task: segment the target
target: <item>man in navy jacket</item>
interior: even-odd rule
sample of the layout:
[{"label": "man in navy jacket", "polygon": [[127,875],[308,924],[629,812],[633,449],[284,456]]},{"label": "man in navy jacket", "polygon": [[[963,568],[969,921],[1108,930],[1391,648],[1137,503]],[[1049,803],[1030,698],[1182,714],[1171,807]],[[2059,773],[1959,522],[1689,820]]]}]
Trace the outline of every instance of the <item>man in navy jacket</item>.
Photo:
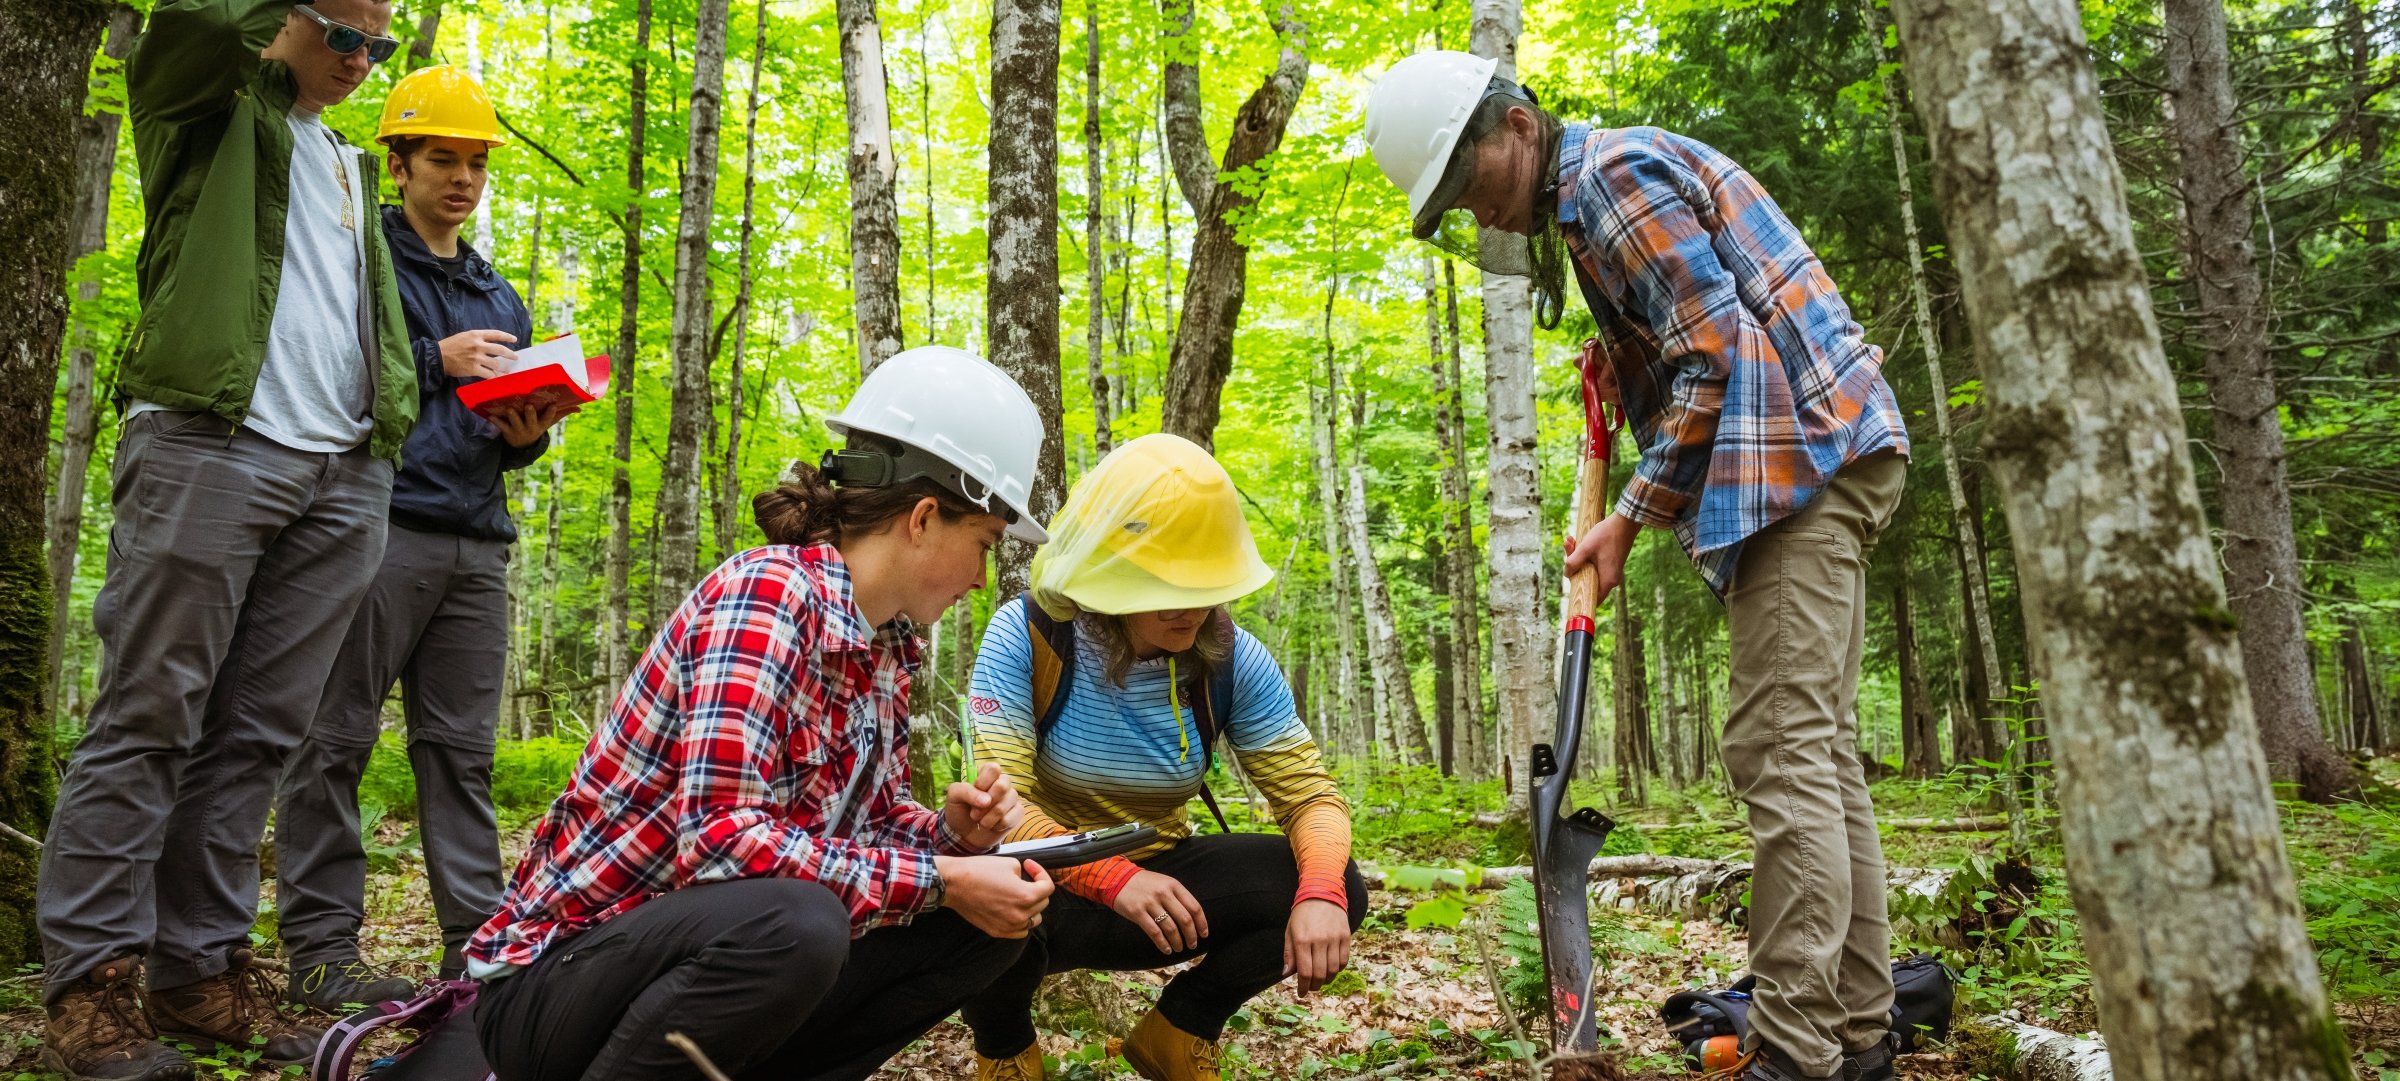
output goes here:
[{"label": "man in navy jacket", "polygon": [[547,430],[573,407],[497,410],[488,421],[467,410],[455,392],[464,383],[501,374],[531,331],[529,314],[514,289],[458,233],[485,193],[487,151],[503,142],[495,114],[480,88],[455,68],[433,67],[413,74],[393,89],[379,132],[402,203],[382,208],[382,225],[393,255],[420,384],[420,414],[393,485],[388,539],[381,567],[348,632],[308,740],[294,756],[280,793],[277,818],[279,925],[292,966],[291,999],[323,1010],[408,996],[411,984],[363,963],[359,948],[366,875],[358,808],[359,783],[378,736],[381,704],[395,681],[401,685],[424,857],[444,943],[443,976],[457,976],[465,941],[496,909],[504,882],[489,783],[508,644],[507,564],[515,533],[501,474],[535,462],[547,447]]}]

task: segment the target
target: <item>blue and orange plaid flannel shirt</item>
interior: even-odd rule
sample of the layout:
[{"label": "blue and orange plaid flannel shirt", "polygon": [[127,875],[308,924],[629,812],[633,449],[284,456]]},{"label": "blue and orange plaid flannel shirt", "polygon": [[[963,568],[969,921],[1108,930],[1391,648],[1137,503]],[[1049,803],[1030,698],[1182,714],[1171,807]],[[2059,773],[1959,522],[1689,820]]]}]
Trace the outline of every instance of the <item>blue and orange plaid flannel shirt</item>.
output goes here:
[{"label": "blue and orange plaid flannel shirt", "polygon": [[[476,933],[466,950],[472,965],[528,965],[547,947],[675,888],[752,877],[787,877],[819,882],[847,904],[854,934],[908,921],[940,898],[933,856],[973,854],[935,812],[911,801],[905,755],[910,679],[920,648],[905,617],[879,629],[868,627],[852,598],[850,578],[836,549],[822,545],[758,547],[730,558],[700,583],[666,623],[634,669],[530,843],[497,914]],[[835,813],[852,772],[867,770],[851,802]]]},{"label": "blue and orange plaid flannel shirt", "polygon": [[1615,371],[1640,459],[1615,508],[1643,525],[1670,529],[1719,596],[1729,587],[1742,540],[1807,505],[1845,464],[1880,450],[1909,451],[1903,419],[1881,373],[1882,351],[1869,342],[1811,247],[1752,176],[1708,145],[1656,128],[1603,129],[1577,124],[1565,128],[1559,157],[1559,219]]}]

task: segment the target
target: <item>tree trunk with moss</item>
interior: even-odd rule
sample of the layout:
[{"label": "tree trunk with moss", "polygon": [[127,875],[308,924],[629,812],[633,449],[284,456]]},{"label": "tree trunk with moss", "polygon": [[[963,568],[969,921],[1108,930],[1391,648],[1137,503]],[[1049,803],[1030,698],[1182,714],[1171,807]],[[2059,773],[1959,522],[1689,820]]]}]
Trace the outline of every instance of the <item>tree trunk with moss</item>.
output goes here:
[{"label": "tree trunk with moss", "polygon": [[666,452],[661,466],[658,502],[660,522],[659,557],[653,568],[655,594],[674,604],[699,579],[699,510],[704,485],[699,467],[701,441],[713,415],[709,368],[712,286],[709,260],[719,155],[729,0],[700,0],[697,13],[686,156],[684,163],[671,322],[670,414]]},{"label": "tree trunk with moss", "polygon": [[620,277],[620,318],[613,363],[614,435],[610,502],[610,533],[605,556],[606,602],[594,715],[609,706],[618,684],[630,673],[630,581],[633,558],[631,518],[631,465],[642,284],[642,197],[646,194],[644,153],[647,122],[647,93],[653,0],[638,0],[630,74],[627,170],[628,200],[622,218],[622,265]]},{"label": "tree trunk with moss", "polygon": [[2078,8],[2071,0],[1898,0],[1907,73],[1929,135],[1935,183],[1987,382],[1986,455],[2005,496],[2032,651],[2040,664],[2058,779],[2066,867],[2091,968],[2100,1022],[2119,1075],[2133,1081],[2333,1081],[2350,1075],[2346,1043],[2328,1008],[2286,859],[2236,640],[2139,254]]},{"label": "tree trunk with moss", "polygon": [[[1036,405],[1045,429],[1028,509],[1046,523],[1064,496],[1058,234],[1057,120],[1061,22],[1061,0],[1000,0],[994,5],[991,38],[986,327],[989,359],[1018,382]],[[999,595],[1007,598],[1026,589],[1034,546],[1010,537],[1002,542],[997,556]]]},{"label": "tree trunk with moss", "polygon": [[[100,0],[0,0],[0,98],[13,104],[13,119],[0,127],[0,298],[0,425],[0,484],[0,606],[10,617],[0,623],[0,823],[28,837],[44,835],[55,791],[46,658],[52,614],[44,542],[50,416],[68,307],[64,287],[72,261],[76,215],[78,123],[83,115],[88,71],[111,7]],[[0,837],[0,968],[9,971],[41,955],[33,918],[38,850],[16,837]]]},{"label": "tree trunk with moss", "polygon": [[2223,518],[2223,564],[2251,699],[2270,768],[2277,780],[2295,782],[2303,798],[2319,803],[2359,793],[2359,774],[2322,734],[2306,621],[2277,388],[2268,344],[2264,290],[2251,233],[2256,215],[2234,100],[2222,0],[2166,0],[2163,28],[2171,132],[2177,153],[2185,265],[2198,297],[2196,328],[2204,345]]}]

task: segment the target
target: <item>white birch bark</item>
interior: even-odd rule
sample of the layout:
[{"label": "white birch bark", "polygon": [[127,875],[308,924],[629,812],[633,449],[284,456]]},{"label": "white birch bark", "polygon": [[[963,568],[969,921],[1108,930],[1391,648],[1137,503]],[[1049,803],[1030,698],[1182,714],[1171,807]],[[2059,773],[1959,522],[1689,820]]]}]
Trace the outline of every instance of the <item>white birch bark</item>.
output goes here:
[{"label": "white birch bark", "polygon": [[[1537,730],[1554,711],[1555,688],[1549,683],[1543,597],[1544,562],[1536,433],[1536,389],[1530,285],[1526,278],[1488,275],[1483,278],[1489,485],[1489,603],[1492,614],[1492,666],[1498,701],[1500,744],[1497,757],[1508,780],[1508,808],[1525,808],[1529,796],[1528,761]],[[1500,59],[1497,75],[1512,77],[1521,15],[1519,0],[1474,0],[1470,44],[1475,55]]]},{"label": "white birch bark", "polygon": [[1388,722],[1388,738],[1411,762],[1431,762],[1433,752],[1413,690],[1412,682],[1389,594],[1375,559],[1367,519],[1363,471],[1355,465],[1348,470],[1348,540],[1355,559],[1361,607],[1365,619],[1378,711]]},{"label": "white birch bark", "polygon": [[2328,1010],[2285,857],[2230,616],[2185,443],[2185,429],[2162,347],[2078,9],[2072,0],[1900,0],[1896,5],[1912,94],[1929,134],[1936,187],[1987,379],[1990,412],[1985,445],[2012,527],[2030,642],[2043,675],[2068,870],[2107,1042],[2118,1071],[2134,1081],[2326,1081],[2349,1075],[2345,1038]]},{"label": "white birch bark", "polygon": [[836,10],[850,141],[846,167],[850,186],[851,273],[860,370],[862,377],[903,347],[899,310],[899,248],[895,184],[897,165],[890,128],[888,82],[875,0],[838,0]]}]

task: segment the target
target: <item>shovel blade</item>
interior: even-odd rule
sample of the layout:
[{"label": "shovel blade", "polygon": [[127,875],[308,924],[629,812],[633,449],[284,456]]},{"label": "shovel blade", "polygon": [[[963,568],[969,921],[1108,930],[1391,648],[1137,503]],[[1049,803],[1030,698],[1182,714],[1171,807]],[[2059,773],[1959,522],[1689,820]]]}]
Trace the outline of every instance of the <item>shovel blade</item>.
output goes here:
[{"label": "shovel blade", "polygon": [[1599,811],[1584,807],[1569,815],[1554,815],[1534,832],[1534,873],[1546,978],[1551,1006],[1553,1047],[1561,1051],[1589,1051],[1597,1049],[1596,1019],[1588,997],[1594,960],[1590,942],[1588,869],[1615,824]]}]

